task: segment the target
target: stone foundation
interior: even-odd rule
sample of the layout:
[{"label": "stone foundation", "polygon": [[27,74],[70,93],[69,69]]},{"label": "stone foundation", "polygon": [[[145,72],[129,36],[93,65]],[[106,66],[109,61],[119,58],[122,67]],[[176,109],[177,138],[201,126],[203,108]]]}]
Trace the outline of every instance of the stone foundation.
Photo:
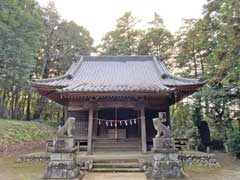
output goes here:
[{"label": "stone foundation", "polygon": [[45,179],[73,179],[79,176],[80,174],[80,169],[76,166],[78,165],[74,164],[63,162],[65,163],[59,162],[50,162],[45,173],[43,177]]},{"label": "stone foundation", "polygon": [[80,174],[80,169],[77,165],[76,160],[76,155],[75,151],[71,150],[70,152],[52,152],[50,156],[50,161],[47,168],[46,172],[44,174],[43,178],[48,179],[73,179],[79,176]]},{"label": "stone foundation", "polygon": [[150,163],[148,168],[147,166],[145,173],[148,180],[156,180],[175,179],[184,179],[184,175],[182,169],[182,164],[180,160],[179,162],[177,150],[174,147],[174,142],[173,138],[154,138],[153,140],[154,146],[152,150],[153,154],[153,159],[151,165]]},{"label": "stone foundation", "polygon": [[182,171],[182,166],[181,161],[178,160],[178,156],[177,153],[155,153],[157,154],[153,154],[153,162],[149,165],[151,166],[146,169],[146,176],[148,180],[154,180],[173,179],[183,179],[184,177],[184,175]]},{"label": "stone foundation", "polygon": [[48,152],[50,152],[50,161],[48,164],[47,170],[44,174],[43,178],[46,179],[73,179],[78,177],[81,175],[80,170],[80,169],[77,165],[76,157],[77,147],[73,147],[73,138],[67,138],[65,139],[56,139],[54,142],[54,146],[48,148]]},{"label": "stone foundation", "polygon": [[158,151],[160,150],[164,151],[162,150],[168,150],[166,151],[173,150],[175,151],[175,143],[174,138],[153,138],[153,147],[152,149],[153,153]]}]

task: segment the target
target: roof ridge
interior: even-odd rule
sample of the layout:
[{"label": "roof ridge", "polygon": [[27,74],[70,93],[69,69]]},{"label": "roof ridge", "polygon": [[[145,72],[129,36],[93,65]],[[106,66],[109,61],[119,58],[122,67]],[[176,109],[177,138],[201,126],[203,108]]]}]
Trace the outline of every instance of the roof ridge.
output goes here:
[{"label": "roof ridge", "polygon": [[68,73],[68,71],[65,73],[71,75],[73,77],[76,73],[78,70],[84,59],[82,55],[80,58],[76,63],[77,63],[76,66],[75,65],[71,73]]},{"label": "roof ridge", "polygon": [[160,75],[162,79],[164,75],[168,75],[168,73],[167,72],[163,72],[162,74],[161,70],[160,65],[156,57],[157,56],[153,56],[153,59],[159,74],[160,74]]},{"label": "roof ridge", "polygon": [[155,56],[141,55],[115,55],[117,56],[109,55],[102,55],[98,56],[83,56],[86,61],[97,60],[112,61],[110,60],[126,61],[132,61],[137,60],[135,61],[140,61],[153,60],[151,59]]}]

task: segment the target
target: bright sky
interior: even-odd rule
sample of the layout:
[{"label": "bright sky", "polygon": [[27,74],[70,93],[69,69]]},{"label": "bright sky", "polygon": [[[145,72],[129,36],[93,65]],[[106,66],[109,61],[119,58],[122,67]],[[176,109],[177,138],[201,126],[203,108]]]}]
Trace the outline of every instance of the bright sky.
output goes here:
[{"label": "bright sky", "polygon": [[[123,15],[127,11],[131,11],[134,17],[136,17],[141,20],[140,26],[144,28],[147,23],[153,19],[154,12],[157,12],[163,19],[167,28],[172,32],[176,32],[182,24],[182,19],[189,18],[201,18],[202,8],[203,4],[205,4],[206,0],[53,0],[62,18],[68,20],[72,20],[78,24],[83,26],[90,31],[91,35],[94,39],[94,45],[98,44],[105,33],[113,29],[116,23],[116,19]],[[46,5],[49,0],[37,0],[42,6]]]}]

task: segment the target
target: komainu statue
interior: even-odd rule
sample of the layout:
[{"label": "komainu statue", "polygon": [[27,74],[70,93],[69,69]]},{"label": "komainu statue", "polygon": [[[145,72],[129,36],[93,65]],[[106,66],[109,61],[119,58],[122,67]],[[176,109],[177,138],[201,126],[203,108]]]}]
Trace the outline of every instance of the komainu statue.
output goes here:
[{"label": "komainu statue", "polygon": [[65,137],[63,136],[72,137],[74,136],[75,128],[75,118],[73,117],[69,117],[66,122],[61,128],[60,126],[57,132],[57,137],[60,138]]},{"label": "komainu statue", "polygon": [[57,135],[55,139],[53,141],[53,147],[48,147],[48,152],[50,152],[50,161],[46,170],[43,177],[45,179],[79,179],[78,177],[83,175],[80,171],[80,169],[77,164],[76,157],[76,153],[78,149],[75,144],[74,141],[75,122],[75,118],[71,117],[70,116],[64,125],[64,126],[60,127],[58,131],[57,130]]},{"label": "komainu statue", "polygon": [[164,112],[159,112],[159,118],[154,118],[153,121],[154,128],[157,130],[156,138],[161,138],[159,137],[167,138],[171,138],[172,136],[169,126],[167,126],[163,123],[167,122],[166,115],[166,113]]},{"label": "komainu statue", "polygon": [[175,147],[174,139],[170,129],[167,125],[163,124],[167,121],[166,116],[166,112],[159,112],[159,116],[158,118],[154,118],[153,121],[154,126],[157,131],[156,137],[154,138],[153,139],[152,157],[152,161],[146,165],[146,169],[145,173],[147,178],[147,180],[154,180],[179,179],[183,179],[185,178],[184,174],[182,170],[182,165],[180,161],[178,159],[178,155],[177,150]]}]

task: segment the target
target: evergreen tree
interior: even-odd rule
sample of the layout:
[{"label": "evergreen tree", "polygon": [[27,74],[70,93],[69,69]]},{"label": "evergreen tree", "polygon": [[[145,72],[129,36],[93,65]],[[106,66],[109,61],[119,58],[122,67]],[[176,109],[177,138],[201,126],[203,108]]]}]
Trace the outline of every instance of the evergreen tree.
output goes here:
[{"label": "evergreen tree", "polygon": [[140,37],[142,33],[140,30],[136,29],[136,25],[139,21],[134,17],[132,16],[131,12],[126,12],[123,16],[118,19],[117,22],[116,26],[114,30],[109,32],[103,37],[102,42],[99,46],[98,49],[99,50],[101,54],[108,55],[132,55],[137,54],[137,48]]},{"label": "evergreen tree", "polygon": [[36,50],[38,49],[40,45],[39,41],[42,30],[42,23],[41,10],[38,4],[33,0],[10,0],[12,1],[5,0],[1,0],[0,9],[0,94],[1,98],[0,107],[0,116],[9,116],[12,118],[17,118],[19,112],[20,113],[24,110],[19,101],[25,101],[25,99],[21,98],[21,95],[25,96],[25,92],[21,92],[24,88],[26,91],[27,82],[32,72],[35,65],[35,60],[34,58]]},{"label": "evergreen tree", "polygon": [[165,28],[163,21],[160,16],[156,13],[154,13],[154,19],[153,21],[149,23],[150,27],[145,34],[141,39],[138,48],[139,54],[144,55],[151,55],[160,56],[164,59],[168,59],[170,57],[171,51],[173,47],[174,43],[174,39],[172,34]]}]

